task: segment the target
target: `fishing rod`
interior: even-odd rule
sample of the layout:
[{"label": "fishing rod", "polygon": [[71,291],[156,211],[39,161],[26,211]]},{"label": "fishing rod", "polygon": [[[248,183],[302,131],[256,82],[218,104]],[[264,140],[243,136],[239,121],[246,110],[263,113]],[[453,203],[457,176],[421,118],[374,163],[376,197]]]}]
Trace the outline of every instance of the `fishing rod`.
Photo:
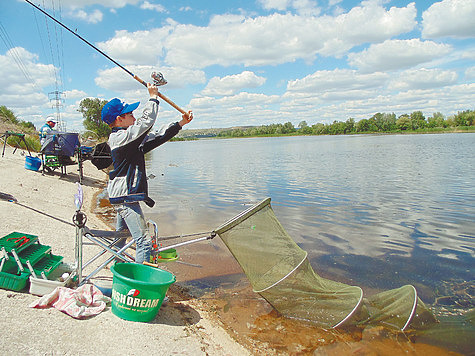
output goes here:
[{"label": "fishing rod", "polygon": [[[131,76],[140,83],[146,87],[147,87],[147,83],[136,75],[120,64],[108,55],[99,49],[84,38],[69,28],[58,20],[36,5],[29,0],[24,0],[29,4],[38,10],[51,19],[74,35],[94,49],[112,62]],[[157,86],[161,86],[167,84],[167,82],[161,73],[152,72],[151,76],[153,79],[153,84]],[[170,105],[181,113],[186,114],[185,110],[184,110],[177,105],[171,100],[160,92],[158,92],[158,96],[165,101]]]}]

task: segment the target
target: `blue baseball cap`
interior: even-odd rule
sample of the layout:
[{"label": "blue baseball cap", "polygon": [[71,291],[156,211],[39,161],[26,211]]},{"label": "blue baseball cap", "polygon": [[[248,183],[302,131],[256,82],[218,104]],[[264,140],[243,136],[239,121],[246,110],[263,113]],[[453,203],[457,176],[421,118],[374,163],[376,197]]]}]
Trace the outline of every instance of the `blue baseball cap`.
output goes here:
[{"label": "blue baseball cap", "polygon": [[117,98],[115,98],[106,103],[101,112],[101,117],[102,121],[109,125],[115,121],[117,116],[132,112],[139,106],[140,102],[137,102],[132,104],[128,104],[124,103]]}]

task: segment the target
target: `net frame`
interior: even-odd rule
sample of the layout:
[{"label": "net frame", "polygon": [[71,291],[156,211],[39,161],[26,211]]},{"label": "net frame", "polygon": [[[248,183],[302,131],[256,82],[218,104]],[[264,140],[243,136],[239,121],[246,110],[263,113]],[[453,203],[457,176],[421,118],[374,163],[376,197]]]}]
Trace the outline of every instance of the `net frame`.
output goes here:
[{"label": "net frame", "polygon": [[[283,315],[292,318],[308,320],[325,327],[337,328],[348,324],[361,326],[380,324],[403,331],[409,328],[418,329],[425,328],[438,321],[420,299],[414,286],[408,285],[375,294],[366,298],[361,287],[349,285],[320,277],[313,269],[309,261],[307,252],[300,248],[281,225],[270,206],[271,198],[267,198],[246,209],[219,226],[214,232],[220,237],[239,264],[248,278],[254,291],[260,295]],[[261,249],[266,251],[261,256],[257,255]],[[253,242],[257,246],[248,246]]]},{"label": "net frame", "polygon": [[[287,293],[291,294],[291,286],[286,286],[288,279],[295,278],[297,274],[301,273],[314,282],[315,287],[307,284],[294,286],[298,289],[303,287],[310,297],[305,299],[302,303],[306,303],[309,307],[313,305],[311,300],[312,296],[319,295],[324,288],[327,292],[326,297],[328,305],[335,303],[338,296],[346,295],[354,303],[347,307],[347,312],[342,312],[343,315],[335,315],[329,316],[327,321],[319,323],[325,327],[338,328],[353,317],[360,307],[363,301],[363,290],[357,286],[352,286],[322,278],[314,272],[308,260],[308,253],[300,248],[290,237],[275,216],[270,204],[272,198],[267,198],[248,208],[219,226],[215,231],[221,238],[240,265],[249,279],[254,291],[259,294],[271,304],[276,310],[289,317],[317,322],[316,320],[306,317],[305,312],[297,312],[284,308],[279,304],[277,295],[279,287],[286,289]],[[262,211],[268,207],[272,215],[272,227],[278,231],[278,238],[286,240],[279,245],[291,247],[294,258],[287,256],[284,264],[287,264],[285,272],[276,272],[277,277],[272,277],[271,282],[264,284],[260,282],[273,274],[274,266],[268,270],[258,279],[243,259],[239,247],[233,246],[232,239],[224,236],[228,231],[244,223],[258,212]],[[293,297],[299,296],[303,293],[297,292]],[[293,266],[287,266],[290,262]]]}]

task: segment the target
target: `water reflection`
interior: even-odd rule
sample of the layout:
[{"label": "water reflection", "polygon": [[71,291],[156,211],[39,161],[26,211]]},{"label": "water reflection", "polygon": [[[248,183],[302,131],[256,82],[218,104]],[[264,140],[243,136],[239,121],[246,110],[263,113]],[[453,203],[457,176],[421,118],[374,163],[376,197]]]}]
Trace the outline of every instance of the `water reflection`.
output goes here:
[{"label": "water reflection", "polygon": [[440,279],[458,278],[473,279],[473,268],[475,225],[475,159],[473,153],[475,134],[446,134],[442,135],[416,135],[259,138],[168,143],[157,150],[149,157],[147,170],[157,177],[149,181],[150,195],[158,202],[152,213],[146,210],[159,224],[163,235],[195,232],[212,230],[253,203],[270,196],[277,216],[292,238],[308,252],[311,261],[317,271],[323,270],[333,278],[379,289],[396,287],[406,283],[419,283],[423,286],[432,286]]}]

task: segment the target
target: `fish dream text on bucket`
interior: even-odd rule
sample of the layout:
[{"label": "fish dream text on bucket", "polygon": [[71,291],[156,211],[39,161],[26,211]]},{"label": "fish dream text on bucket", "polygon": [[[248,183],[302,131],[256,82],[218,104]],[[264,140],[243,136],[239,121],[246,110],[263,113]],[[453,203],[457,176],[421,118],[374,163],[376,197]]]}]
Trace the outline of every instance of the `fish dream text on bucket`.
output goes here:
[{"label": "fish dream text on bucket", "polygon": [[149,308],[153,308],[157,306],[160,300],[161,299],[148,299],[134,298],[134,297],[123,294],[120,293],[115,290],[112,290],[112,299],[113,299],[118,303],[124,304],[132,307]]}]

